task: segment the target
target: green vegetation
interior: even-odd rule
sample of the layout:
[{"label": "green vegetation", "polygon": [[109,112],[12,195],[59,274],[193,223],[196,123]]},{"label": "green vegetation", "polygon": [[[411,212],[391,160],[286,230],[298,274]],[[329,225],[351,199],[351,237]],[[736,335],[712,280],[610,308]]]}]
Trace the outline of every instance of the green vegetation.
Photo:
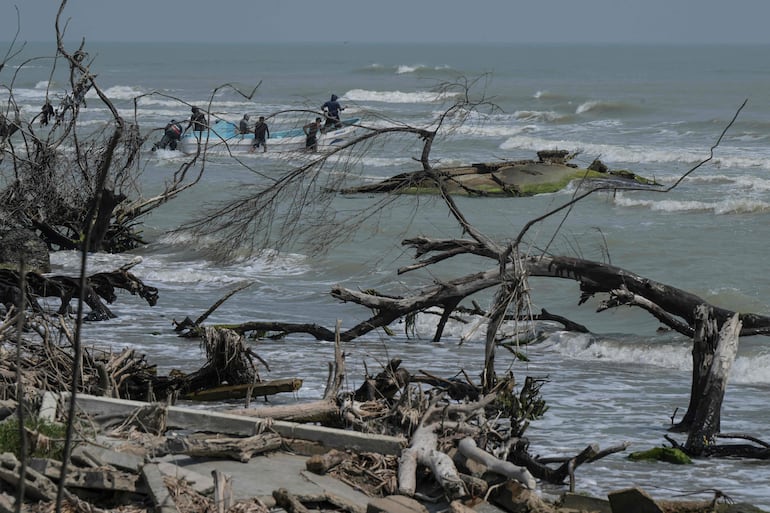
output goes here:
[{"label": "green vegetation", "polygon": [[[45,421],[35,418],[26,419],[25,425],[27,432],[27,452],[26,457],[32,457],[49,458],[61,460],[63,458],[64,442],[66,435],[66,425]],[[12,417],[0,423],[0,452],[12,452],[17,458],[22,459],[18,418]]]},{"label": "green vegetation", "polygon": [[692,464],[692,460],[684,452],[677,448],[661,447],[657,447],[649,450],[634,452],[629,455],[629,459],[636,461],[645,461],[647,460],[662,461],[675,464]]},{"label": "green vegetation", "polygon": [[[660,185],[654,180],[648,179],[626,170],[621,170],[602,172],[589,169],[573,168],[574,172],[554,172],[543,178],[534,180],[526,179],[505,185],[492,180],[485,183],[478,181],[463,188],[451,183],[446,184],[453,194],[463,195],[497,197],[524,197],[557,192],[567,187],[571,181],[613,179],[624,180],[629,185],[639,184],[644,185]],[[401,194],[410,194],[414,195],[427,194],[436,194],[437,188],[428,182],[419,182],[414,185],[397,190]],[[482,177],[491,175],[480,174],[477,176]]]}]

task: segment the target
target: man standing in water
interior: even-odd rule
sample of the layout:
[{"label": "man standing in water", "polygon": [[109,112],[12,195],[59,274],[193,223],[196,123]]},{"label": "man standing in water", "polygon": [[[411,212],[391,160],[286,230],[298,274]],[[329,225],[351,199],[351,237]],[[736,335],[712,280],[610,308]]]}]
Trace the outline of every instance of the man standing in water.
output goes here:
[{"label": "man standing in water", "polygon": [[258,121],[255,126],[254,131],[254,141],[251,150],[253,153],[261,145],[263,149],[263,153],[267,151],[266,144],[266,140],[269,136],[269,128],[265,121],[264,116],[260,116]]},{"label": "man standing in water", "polygon": [[205,116],[198,107],[194,106],[191,109],[192,114],[185,130],[186,132],[191,126],[194,132],[198,132],[198,136],[205,129],[206,125],[206,120]]},{"label": "man standing in water", "polygon": [[327,131],[333,128],[338,128],[341,126],[340,113],[344,109],[338,101],[338,96],[332,93],[330,100],[326,102],[322,105],[322,109],[326,117],[326,122],[322,131]]},{"label": "man standing in water", "polygon": [[318,148],[318,142],[317,137],[319,132],[321,128],[321,118],[317,117],[315,121],[304,125],[303,130],[306,136],[306,151],[316,152]]},{"label": "man standing in water", "polygon": [[242,119],[240,120],[239,127],[239,132],[241,135],[249,133],[249,116],[248,114],[244,114]]},{"label": "man standing in water", "polygon": [[55,117],[56,113],[49,101],[46,101],[41,109],[41,113],[40,126],[47,126],[51,118]]}]

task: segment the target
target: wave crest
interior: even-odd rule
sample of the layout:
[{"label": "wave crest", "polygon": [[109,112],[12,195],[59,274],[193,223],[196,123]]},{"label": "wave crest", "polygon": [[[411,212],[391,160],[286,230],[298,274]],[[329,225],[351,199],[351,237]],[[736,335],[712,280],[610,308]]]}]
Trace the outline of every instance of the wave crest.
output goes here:
[{"label": "wave crest", "polygon": [[457,96],[460,93],[454,92],[443,92],[439,93],[427,91],[408,92],[396,91],[375,91],[360,89],[356,89],[346,92],[344,96],[347,100],[359,102],[401,103],[438,103]]}]

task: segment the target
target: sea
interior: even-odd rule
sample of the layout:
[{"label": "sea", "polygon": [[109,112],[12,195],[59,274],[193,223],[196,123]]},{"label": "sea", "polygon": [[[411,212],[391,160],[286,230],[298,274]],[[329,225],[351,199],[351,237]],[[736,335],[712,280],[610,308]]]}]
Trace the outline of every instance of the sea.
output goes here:
[{"label": "sea", "polygon": [[[346,116],[360,117],[364,127],[441,127],[429,158],[438,166],[537,158],[538,150],[566,150],[576,155],[572,162],[584,168],[598,158],[611,169],[624,169],[655,180],[669,191],[600,191],[532,226],[523,237],[526,253],[546,252],[608,263],[695,294],[715,305],[737,311],[770,315],[770,46],[683,45],[365,44],[314,44],[87,43],[85,49],[91,72],[124,118],[137,123],[147,142],[140,158],[135,198],[152,198],[191,157],[177,152],[149,149],[169,119],[186,121],[194,104],[219,118],[236,122],[245,114],[267,117],[272,131],[309,122],[331,94],[339,95]],[[306,162],[309,156],[209,153],[199,183],[141,220],[145,245],[124,255],[94,254],[88,260],[88,273],[113,269],[141,256],[132,272],[159,291],[158,305],[150,307],[141,298],[122,292],[111,307],[116,319],[85,324],[85,345],[140,352],[162,372],[196,370],[206,359],[198,341],[179,337],[173,323],[198,317],[233,290],[247,285],[207,317],[206,324],[272,321],[349,328],[373,315],[367,308],[338,301],[329,293],[335,286],[397,295],[493,267],[496,263],[467,256],[399,275],[398,270],[415,262],[415,253],[401,242],[411,237],[466,238],[444,203],[435,197],[408,195],[383,204],[381,195],[329,193],[326,183],[365,184],[419,168],[421,143],[415,135],[383,137],[327,164],[305,182],[311,197],[298,190],[294,201],[324,200],[325,209],[308,207],[296,226],[277,215],[272,238],[255,237],[256,253],[245,245],[222,258],[216,250],[224,245],[217,235],[197,236],[174,228],[206,215],[225,202],[255,193]],[[692,340],[668,330],[641,308],[601,309],[602,296],[581,303],[578,285],[567,278],[530,278],[531,311],[546,310],[587,326],[589,333],[570,333],[555,324],[535,324],[536,340],[513,351],[498,350],[497,372],[513,374],[520,384],[528,375],[545,381],[541,391],[549,409],[526,430],[532,455],[569,458],[593,443],[603,450],[629,443],[628,449],[576,468],[575,491],[597,496],[636,485],[656,498],[709,499],[716,488],[734,499],[770,510],[770,463],[747,459],[700,459],[689,465],[629,461],[628,453],[669,445],[667,434],[682,444],[686,438],[666,431],[687,409],[692,373]],[[394,357],[412,372],[478,380],[484,358],[485,318],[454,319],[439,342],[431,342],[438,316],[419,314],[414,329],[400,321],[342,345],[346,358],[346,389],[353,390]],[[758,336],[741,338],[722,407],[721,432],[745,434],[770,442],[770,339]],[[258,366],[261,379],[301,378],[301,390],[268,398],[272,405],[318,400],[323,394],[335,345],[304,335],[247,340],[268,366]],[[502,244],[518,237],[527,222],[556,209],[584,190],[576,183],[559,192],[524,198],[455,198],[464,216],[480,231]],[[26,119],[36,115],[48,94],[55,106],[68,91],[67,73],[52,44],[30,43],[0,74]],[[79,130],[99,129],[110,119],[108,111],[91,90]],[[80,255],[66,251],[51,254],[53,273],[77,274]],[[478,108],[464,115],[447,109],[465,94]],[[494,290],[473,296],[480,308],[490,307]],[[188,406],[225,409],[243,406],[239,401]],[[543,484],[541,494],[553,498],[568,488]],[[327,229],[345,225],[339,238],[331,239]],[[301,235],[281,239],[291,226]]]}]

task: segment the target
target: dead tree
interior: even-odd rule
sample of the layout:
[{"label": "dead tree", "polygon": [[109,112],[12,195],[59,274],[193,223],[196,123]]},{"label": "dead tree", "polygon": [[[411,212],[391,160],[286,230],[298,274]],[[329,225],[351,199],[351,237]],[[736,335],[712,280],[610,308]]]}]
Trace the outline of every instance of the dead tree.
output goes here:
[{"label": "dead tree", "polygon": [[[56,25],[57,51],[54,57],[34,57],[19,63],[15,38],[0,65],[0,73],[13,70],[10,76],[0,75],[0,82],[9,92],[8,108],[0,112],[0,171],[5,179],[0,195],[0,215],[35,231],[51,250],[76,250],[86,247],[89,251],[124,252],[144,243],[140,234],[143,218],[153,210],[199,182],[205,163],[194,155],[181,164],[163,190],[154,197],[144,197],[139,186],[140,151],[148,136],[142,134],[137,118],[124,120],[97,81],[96,59],[91,57],[84,41],[72,50],[63,43],[64,32],[58,21],[64,14],[67,2],[60,3]],[[12,85],[20,80],[29,66],[41,66],[40,61],[51,61],[51,82],[66,84],[67,90],[59,95],[57,100],[46,98],[46,102],[56,108],[49,124],[37,124],[38,116],[28,120],[22,119]],[[109,114],[103,125],[96,128],[78,122],[88,94],[88,102],[101,104]]]},{"label": "dead tree", "polygon": [[693,410],[692,419],[689,425],[689,434],[685,448],[687,453],[694,456],[701,456],[710,445],[714,445],[721,426],[721,408],[730,369],[737,353],[741,323],[736,315],[723,325],[719,332],[715,333],[706,308],[699,308],[699,319],[703,325],[694,341],[693,356],[694,362],[693,389],[690,402],[697,401],[697,405],[688,407],[688,413]]}]

